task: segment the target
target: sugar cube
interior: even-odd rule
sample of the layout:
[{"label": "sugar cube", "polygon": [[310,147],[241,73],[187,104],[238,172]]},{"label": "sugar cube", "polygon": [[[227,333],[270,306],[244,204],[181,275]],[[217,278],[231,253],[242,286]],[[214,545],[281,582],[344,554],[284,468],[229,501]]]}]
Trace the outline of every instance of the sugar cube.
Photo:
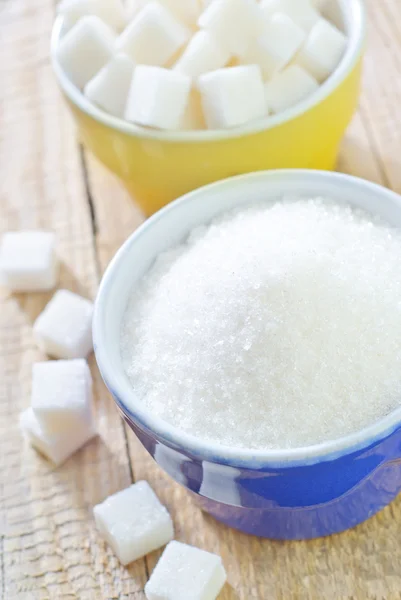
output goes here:
[{"label": "sugar cube", "polygon": [[330,0],[310,0],[311,5],[321,13],[322,10],[324,10],[325,6],[328,2]]},{"label": "sugar cube", "polygon": [[75,358],[85,358],[93,349],[91,329],[92,325],[93,303],[67,290],[58,290],[35,322],[33,330],[34,335],[40,346],[47,354],[56,358],[70,359]]},{"label": "sugar cube", "polygon": [[214,0],[201,15],[198,21],[199,27],[208,31],[218,42],[218,44],[231,54],[235,55],[239,55],[243,54],[252,39],[256,37],[262,32],[263,24],[263,19],[259,6],[255,0]]},{"label": "sugar cube", "polygon": [[91,101],[107,112],[117,117],[123,118],[129,90],[131,83],[134,68],[134,64],[130,58],[123,54],[117,54],[89,81],[85,87],[84,93]]},{"label": "sugar cube", "polygon": [[258,64],[266,78],[269,78],[282,69],[290,62],[302,45],[306,38],[305,31],[284,13],[275,13],[268,21],[261,36],[251,43],[241,61],[247,64]]},{"label": "sugar cube", "polygon": [[119,31],[123,29],[126,23],[127,18],[123,4],[121,0],[62,0],[57,7],[57,13],[64,16],[66,26],[70,28],[80,19],[85,16],[92,15],[99,17],[113,29]]},{"label": "sugar cube", "polygon": [[63,69],[72,82],[79,88],[83,89],[86,84],[111,58],[114,51],[115,35],[111,28],[107,25],[97,16],[85,16],[64,35],[57,49],[57,59]]},{"label": "sugar cube", "polygon": [[[159,0],[160,4],[164,5],[178,20],[191,27],[195,25],[201,11],[198,0]],[[129,3],[129,13],[132,18],[147,4],[154,0],[134,0]]]},{"label": "sugar cube", "polygon": [[334,2],[331,0],[326,0],[321,8],[321,15],[341,31],[345,33],[348,29],[347,20],[345,14],[344,7],[340,1]]},{"label": "sugar cube", "polygon": [[121,491],[109,497],[102,503],[94,507],[94,516],[97,528],[109,544],[122,564],[126,565],[159,548],[171,540],[174,535],[173,523],[167,510],[160,502],[150,486],[146,481],[140,481]]},{"label": "sugar cube", "polygon": [[183,117],[188,102],[191,85],[191,79],[187,76],[177,72],[159,67],[138,65],[135,70],[128,98],[125,116],[127,120],[141,125],[163,129],[177,129]]},{"label": "sugar cube", "polygon": [[169,61],[187,41],[191,34],[190,30],[177,20],[168,9],[158,2],[154,1],[145,6],[117,39],[116,46],[118,50],[129,55],[137,64],[161,66],[166,65]]},{"label": "sugar cube", "polygon": [[186,108],[177,128],[180,130],[199,130],[206,129],[206,125],[202,107],[201,97],[198,88],[192,88],[191,90]]},{"label": "sugar cube", "polygon": [[32,388],[31,405],[36,417],[45,431],[50,433],[65,432],[68,428],[72,430],[85,422],[89,426],[93,423],[92,402],[92,381],[90,371],[84,358],[73,360],[60,360],[35,363],[32,370]]},{"label": "sugar cube", "polygon": [[204,11],[214,0],[200,0],[201,7]]},{"label": "sugar cube", "polygon": [[30,444],[57,466],[61,464],[96,435],[96,431],[92,423],[83,422],[72,429],[66,429],[65,431],[54,433],[47,432],[42,426],[33,411],[32,406],[23,412],[20,416],[20,427]]},{"label": "sugar cube", "polygon": [[220,557],[216,555],[176,541],[172,541],[168,544],[156,566],[145,588],[145,595],[148,600],[215,600],[226,582],[226,573]]},{"label": "sugar cube", "polygon": [[267,112],[264,87],[260,68],[254,65],[221,69],[201,75],[198,81],[198,86],[201,93],[203,109],[208,128],[213,129],[234,127],[266,116]]},{"label": "sugar cube", "polygon": [[126,0],[125,4],[129,22],[133,20],[144,6],[148,3],[148,0]]},{"label": "sugar cube", "polygon": [[278,12],[286,14],[296,23],[308,33],[320,18],[319,12],[311,5],[310,0],[262,0],[260,7],[265,19],[270,19],[273,15],[273,14]]},{"label": "sugar cube", "polygon": [[296,59],[296,63],[311,73],[319,82],[323,82],[335,69],[338,65],[344,53],[347,42],[346,36],[332,24],[323,18],[318,21],[311,31],[304,45],[298,54]]},{"label": "sugar cube", "polygon": [[229,52],[223,49],[209,32],[201,30],[194,35],[180,58],[172,68],[193,78],[195,78],[206,72],[215,70],[224,67],[228,62],[230,58]]},{"label": "sugar cube", "polygon": [[275,113],[283,111],[297,104],[313,93],[318,90],[319,86],[316,80],[310,74],[300,67],[296,65],[291,65],[273,77],[265,86],[266,98],[268,109]]},{"label": "sugar cube", "polygon": [[58,262],[55,250],[55,233],[40,231],[21,231],[4,233],[0,249],[0,282],[13,291],[30,291],[49,290],[56,285],[58,274]]}]

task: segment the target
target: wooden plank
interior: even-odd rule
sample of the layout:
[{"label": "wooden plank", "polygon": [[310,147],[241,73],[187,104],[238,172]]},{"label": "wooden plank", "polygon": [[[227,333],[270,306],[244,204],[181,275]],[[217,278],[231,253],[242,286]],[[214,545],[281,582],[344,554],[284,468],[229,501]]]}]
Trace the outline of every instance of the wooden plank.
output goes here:
[{"label": "wooden plank", "polygon": [[361,110],[365,126],[371,139],[374,152],[383,174],[386,185],[401,193],[401,167],[400,151],[401,129],[400,109],[401,103],[401,3],[397,0],[383,0],[378,7],[374,0],[370,0],[367,4],[369,13],[369,50],[367,54],[365,64],[364,93],[361,100]]},{"label": "wooden plank", "polygon": [[[1,532],[3,548],[0,595],[4,600],[128,598],[139,598],[146,578],[145,562],[141,561],[124,570],[96,533],[91,515],[92,506],[114,491],[129,485],[131,478],[123,427],[101,384],[92,358],[91,364],[95,382],[96,410],[101,436],[56,470],[23,443],[18,426],[18,414],[29,405],[31,363],[42,358],[32,339],[32,322],[49,298],[48,294],[11,296],[3,292],[0,301],[0,425],[1,451],[0,472]],[[0,184],[0,230],[27,228],[50,229],[56,231],[62,263],[60,285],[93,298],[99,283],[90,212],[83,179],[80,155],[71,122],[55,84],[48,60],[49,37],[53,19],[51,0],[13,0],[0,4],[0,105],[1,109],[0,148],[1,179]]]}]

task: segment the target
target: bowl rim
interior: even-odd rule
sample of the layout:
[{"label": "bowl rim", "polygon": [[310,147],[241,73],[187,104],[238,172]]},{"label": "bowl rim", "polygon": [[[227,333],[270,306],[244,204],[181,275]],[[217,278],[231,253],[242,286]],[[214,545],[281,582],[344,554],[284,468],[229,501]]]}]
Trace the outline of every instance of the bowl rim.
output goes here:
[{"label": "bowl rim", "polygon": [[234,186],[239,181],[243,182],[282,176],[312,176],[316,181],[329,178],[336,182],[345,181],[362,189],[373,191],[384,200],[390,199],[398,205],[401,213],[401,196],[391,190],[372,182],[346,174],[304,169],[283,169],[252,173],[229,178],[197,189],[167,205],[143,223],[121,246],[108,266],[101,281],[95,304],[93,323],[94,350],[98,366],[103,379],[123,414],[140,427],[151,432],[156,438],[170,447],[185,451],[200,459],[236,467],[272,467],[277,468],[303,466],[330,461],[369,447],[389,436],[401,426],[401,406],[374,423],[358,431],[336,439],[309,446],[289,449],[259,450],[232,447],[200,439],[174,426],[135,404],[133,406],[123,400],[127,390],[122,389],[111,367],[106,347],[103,323],[104,298],[112,285],[115,274],[140,235],[145,235],[154,223],[164,218],[168,212],[176,210],[182,203],[189,202],[197,196],[203,196],[210,191]]},{"label": "bowl rim", "polygon": [[221,130],[177,131],[161,131],[142,127],[113,116],[103,111],[90,102],[78,88],[74,86],[65,74],[57,61],[57,49],[63,31],[64,19],[60,14],[56,19],[52,31],[50,49],[50,55],[52,67],[60,87],[69,100],[84,113],[100,123],[125,134],[131,136],[168,142],[198,142],[218,141],[262,132],[284,124],[295,119],[324,101],[336,90],[354,69],[362,54],[366,32],[366,8],[363,0],[338,0],[342,11],[348,22],[352,24],[350,28],[351,32],[346,51],[340,63],[332,75],[308,98],[280,114],[266,117],[233,129]]}]

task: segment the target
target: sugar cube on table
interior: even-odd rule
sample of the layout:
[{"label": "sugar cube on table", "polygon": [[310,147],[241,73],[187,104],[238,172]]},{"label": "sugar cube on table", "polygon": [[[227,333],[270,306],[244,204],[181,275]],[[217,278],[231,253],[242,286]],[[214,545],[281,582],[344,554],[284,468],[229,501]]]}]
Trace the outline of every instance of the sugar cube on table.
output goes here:
[{"label": "sugar cube on table", "polygon": [[255,0],[213,0],[201,15],[198,21],[199,27],[208,31],[217,40],[219,45],[232,55],[239,55],[243,54],[252,39],[256,37],[262,32],[263,26],[263,17],[259,6]]},{"label": "sugar cube on table", "polygon": [[145,587],[145,595],[148,600],[215,600],[226,582],[226,573],[220,557],[216,555],[176,541],[172,541],[168,544]]},{"label": "sugar cube on table", "polygon": [[[178,20],[191,27],[195,25],[201,11],[201,8],[197,0],[159,0],[160,4],[164,5]],[[147,4],[148,4],[154,0],[132,0],[128,4],[129,17],[134,18],[139,11]]]},{"label": "sugar cube on table", "polygon": [[97,434],[93,423],[89,423],[83,422],[72,429],[68,429],[55,433],[49,433],[43,428],[33,411],[32,406],[23,412],[20,416],[20,427],[24,435],[32,446],[45,456],[57,466],[61,464],[84,445]]},{"label": "sugar cube on table", "polygon": [[113,29],[120,32],[124,27],[127,21],[127,16],[123,4],[121,0],[62,0],[57,7],[57,13],[64,16],[66,25],[69,29],[80,19],[85,16],[92,15],[99,17]]},{"label": "sugar cube on table", "polygon": [[99,531],[109,544],[123,565],[128,564],[159,548],[169,542],[174,536],[173,524],[167,509],[162,505],[150,486],[146,481],[140,481],[121,491],[109,497],[102,503],[94,507],[93,511],[96,524]]},{"label": "sugar cube on table", "polygon": [[86,84],[111,58],[114,52],[115,39],[115,35],[111,28],[107,25],[97,16],[85,16],[64,35],[57,49],[57,59],[60,65],[70,79],[78,88],[83,89]]},{"label": "sugar cube on table", "polygon": [[2,239],[0,249],[0,283],[6,286],[12,291],[25,292],[29,291],[50,290],[56,285],[58,276],[58,260],[56,254],[56,241],[54,233],[42,231],[22,231],[5,233]]},{"label": "sugar cube on table", "polygon": [[137,64],[161,66],[166,65],[191,36],[190,30],[175,18],[171,12],[158,2],[154,1],[144,7],[122,33],[117,40],[116,45],[117,50],[130,56]]},{"label": "sugar cube on table", "polygon": [[321,17],[319,13],[309,0],[262,0],[260,7],[265,19],[269,19],[277,12],[286,14],[288,16],[308,33]]},{"label": "sugar cube on table", "polygon": [[31,405],[35,415],[44,430],[51,433],[55,433],[77,428],[86,423],[88,427],[93,425],[92,398],[92,380],[89,368],[84,359],[75,359],[71,360],[60,360],[34,363],[32,371],[32,386]]},{"label": "sugar cube on table", "polygon": [[252,42],[243,57],[241,57],[241,62],[248,64],[259,64],[265,77],[269,78],[282,69],[292,60],[297,52],[301,47],[306,38],[306,34],[303,29],[284,13],[274,13],[272,17],[268,20],[261,36]]},{"label": "sugar cube on table", "polygon": [[345,51],[347,43],[347,39],[344,34],[328,21],[322,18],[318,22],[313,28],[297,56],[296,63],[311,73],[319,82],[323,82],[337,67]]},{"label": "sugar cube on table", "polygon": [[180,58],[173,67],[176,71],[183,73],[193,78],[195,78],[206,72],[215,70],[223,67],[230,61],[230,53],[222,48],[211,34],[207,31],[201,30],[196,33],[192,38]]},{"label": "sugar cube on table", "polygon": [[134,64],[130,58],[123,54],[116,54],[86,85],[84,91],[85,96],[95,104],[110,114],[117,117],[123,118],[129,90],[131,83],[134,68]]},{"label": "sugar cube on table", "polygon": [[214,129],[235,127],[266,116],[267,112],[264,87],[260,68],[255,65],[225,68],[204,74],[199,77],[198,84],[202,99],[202,104],[206,122],[209,129]]},{"label": "sugar cube on table", "polygon": [[93,347],[92,336],[92,325],[93,303],[67,290],[58,290],[35,322],[33,329],[34,335],[40,347],[50,356],[63,359],[84,358],[91,352]]},{"label": "sugar cube on table", "polygon": [[125,118],[129,121],[145,126],[169,130],[179,128],[182,119],[188,103],[191,84],[191,78],[175,71],[153,66],[139,65],[135,69],[126,107]]},{"label": "sugar cube on table", "polygon": [[319,86],[316,80],[310,74],[300,67],[296,65],[291,65],[273,77],[265,86],[266,100],[268,108],[271,112],[278,113],[283,111],[297,104],[318,90]]}]

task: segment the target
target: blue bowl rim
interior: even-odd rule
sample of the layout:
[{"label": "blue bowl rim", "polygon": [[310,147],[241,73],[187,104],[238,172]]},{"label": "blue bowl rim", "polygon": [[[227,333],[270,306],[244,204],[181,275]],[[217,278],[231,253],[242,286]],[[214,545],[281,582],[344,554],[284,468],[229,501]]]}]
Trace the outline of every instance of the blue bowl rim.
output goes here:
[{"label": "blue bowl rim", "polygon": [[373,424],[347,436],[310,446],[290,449],[270,450],[259,450],[236,448],[202,440],[175,427],[135,405],[135,410],[123,400],[124,394],[110,370],[105,349],[102,323],[104,298],[109,287],[113,285],[113,279],[120,263],[129,252],[139,236],[143,235],[158,221],[164,218],[167,212],[173,211],[181,204],[189,201],[198,195],[204,195],[207,191],[232,184],[237,181],[252,180],[256,178],[281,176],[288,174],[312,174],[317,180],[329,177],[338,181],[347,180],[363,189],[373,190],[384,199],[389,198],[398,205],[401,212],[401,195],[394,192],[380,185],[354,176],[340,173],[302,169],[283,169],[279,170],[263,171],[233,177],[199,188],[177,199],[164,207],[144,222],[121,246],[108,266],[101,281],[95,304],[93,320],[93,331],[94,351],[101,376],[123,414],[143,430],[151,433],[153,437],[170,447],[199,459],[229,466],[257,469],[305,467],[322,462],[329,462],[371,447],[390,436],[401,427],[401,406]]}]

